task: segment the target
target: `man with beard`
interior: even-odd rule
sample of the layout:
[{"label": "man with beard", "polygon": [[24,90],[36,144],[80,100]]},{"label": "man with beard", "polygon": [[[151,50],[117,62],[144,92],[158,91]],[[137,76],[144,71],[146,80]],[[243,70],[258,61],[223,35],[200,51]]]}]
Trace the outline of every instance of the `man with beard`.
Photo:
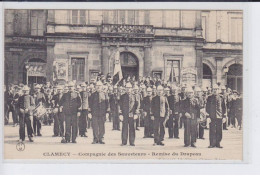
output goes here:
[{"label": "man with beard", "polygon": [[54,133],[53,137],[61,136],[62,138],[64,135],[64,115],[62,111],[60,110],[60,106],[59,104],[61,99],[63,95],[62,87],[60,86],[58,86],[57,89],[57,95],[56,93],[53,97],[54,105]]},{"label": "man with beard", "polygon": [[177,88],[174,84],[171,88],[171,92],[173,93],[167,97],[169,104],[169,108],[171,111],[168,122],[168,128],[169,138],[173,138],[179,139],[179,97],[177,93]]},{"label": "man with beard", "polygon": [[226,117],[226,108],[225,103],[223,98],[218,92],[219,88],[218,85],[215,84],[213,87],[212,95],[208,96],[207,102],[206,105],[206,111],[209,115],[210,120],[211,120],[210,124],[209,133],[210,133],[209,137],[210,141],[210,145],[209,148],[213,148],[215,147],[219,148],[223,148],[220,144],[220,143],[222,139],[222,119]]},{"label": "man with beard", "polygon": [[[35,87],[35,91],[34,95],[35,103],[36,106],[43,105],[47,104],[46,103],[46,99],[44,94],[40,91],[41,89],[40,85],[38,83]],[[33,126],[34,134],[35,136],[37,132],[37,136],[42,136],[40,132],[41,130],[41,122],[39,118],[35,118],[37,117],[35,115],[33,118]]]},{"label": "man with beard", "polygon": [[122,131],[122,142],[121,146],[127,145],[128,135],[129,133],[129,138],[130,146],[135,146],[135,128],[134,124],[135,122],[134,118],[134,114],[137,114],[139,111],[139,103],[136,99],[132,92],[132,87],[131,83],[128,82],[126,85],[125,90],[126,88],[126,93],[122,94],[119,102],[121,111],[123,116]]},{"label": "man with beard", "polygon": [[153,97],[152,102],[152,110],[151,108],[152,114],[152,120],[154,120],[154,145],[159,145],[164,146],[164,144],[162,141],[164,140],[165,130],[165,125],[167,121],[169,118],[169,106],[168,102],[167,97],[164,96],[164,91],[162,86],[160,84],[157,88],[157,96]]},{"label": "man with beard", "polygon": [[190,86],[186,91],[187,98],[184,100],[182,106],[183,106],[184,120],[184,147],[189,147],[187,146],[196,147],[195,142],[196,144],[197,132],[197,124],[198,108],[199,106],[198,101],[194,96],[194,92],[192,88]]},{"label": "man with beard", "polygon": [[143,109],[144,121],[144,138],[153,138],[152,133],[153,135],[153,121],[151,119],[151,109],[152,97],[153,99],[152,94],[152,90],[149,86],[147,89],[146,95],[148,95],[143,98],[143,99],[141,108]]},{"label": "man with beard", "polygon": [[[80,94],[74,91],[74,85],[76,85],[72,82],[69,82],[68,85],[69,91],[66,93],[64,93],[59,103],[61,111],[64,113],[65,117],[65,143],[71,142],[69,141],[72,140],[72,143],[76,143],[76,139],[78,130],[78,121],[77,117],[79,116],[78,109],[80,108],[81,104],[81,99]],[[62,142],[63,144],[63,139]]]},{"label": "man with beard", "polygon": [[96,91],[91,95],[89,103],[92,120],[93,137],[93,141],[92,144],[98,144],[96,143],[104,144],[103,139],[105,132],[105,125],[106,115],[108,108],[108,104],[109,106],[107,95],[102,91],[103,89],[103,85],[101,81],[98,81],[96,84]]},{"label": "man with beard", "polygon": [[185,84],[184,83],[181,87],[181,92],[179,93],[180,107],[180,115],[179,113],[180,120],[180,124],[179,126],[181,129],[185,118],[183,108],[184,110],[184,106],[183,102],[186,98],[186,91],[187,85]]},{"label": "man with beard", "polygon": [[31,124],[32,109],[35,106],[34,99],[33,97],[29,95],[29,91],[30,89],[28,86],[24,86],[23,89],[24,94],[20,97],[19,97],[18,101],[19,115],[20,121],[19,126],[20,124],[19,132],[20,140],[21,142],[25,140],[25,124],[27,128],[27,134],[30,142],[33,142],[32,136],[33,132]]}]

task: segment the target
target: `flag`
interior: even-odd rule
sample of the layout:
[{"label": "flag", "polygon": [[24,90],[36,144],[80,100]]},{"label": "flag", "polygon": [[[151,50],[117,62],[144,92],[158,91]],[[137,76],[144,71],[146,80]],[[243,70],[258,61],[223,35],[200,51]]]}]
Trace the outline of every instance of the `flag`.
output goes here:
[{"label": "flag", "polygon": [[118,50],[115,54],[114,61],[114,65],[113,80],[113,85],[115,85],[119,83],[123,78],[121,66],[120,61],[120,53]]}]

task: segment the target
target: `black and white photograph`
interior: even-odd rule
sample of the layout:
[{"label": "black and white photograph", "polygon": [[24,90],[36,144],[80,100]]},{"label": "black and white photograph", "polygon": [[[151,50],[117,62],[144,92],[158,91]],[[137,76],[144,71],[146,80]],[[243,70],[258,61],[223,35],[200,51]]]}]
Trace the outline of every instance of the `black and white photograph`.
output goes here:
[{"label": "black and white photograph", "polygon": [[243,161],[243,10],[215,9],[193,10],[179,9],[90,9],[83,5],[81,9],[4,9],[4,75],[4,126],[4,138],[3,143],[5,160],[146,160],[220,160]]}]

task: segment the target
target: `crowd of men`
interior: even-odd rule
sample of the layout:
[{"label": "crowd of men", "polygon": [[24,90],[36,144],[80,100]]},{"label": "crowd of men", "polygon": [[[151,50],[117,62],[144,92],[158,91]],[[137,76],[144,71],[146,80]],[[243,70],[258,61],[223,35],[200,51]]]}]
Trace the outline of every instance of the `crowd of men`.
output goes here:
[{"label": "crowd of men", "polygon": [[[196,147],[196,139],[204,139],[204,129],[209,129],[209,148],[217,147],[222,148],[220,144],[222,137],[222,130],[226,130],[230,127],[238,127],[240,130],[242,126],[242,94],[218,84],[214,84],[212,88],[208,87],[201,88],[197,86],[192,86],[188,84],[177,85],[176,83],[166,82],[157,78],[145,77],[138,80],[128,78],[119,83],[115,84],[111,76],[105,76],[101,74],[96,79],[76,85],[76,81],[71,81],[64,84],[58,84],[52,85],[48,82],[44,85],[35,84],[29,87],[26,85],[12,85],[5,89],[5,124],[9,123],[9,113],[12,112],[13,126],[19,126],[19,137],[21,142],[25,140],[25,126],[27,129],[27,134],[30,142],[34,142],[33,137],[42,136],[41,132],[42,124],[53,124],[53,137],[61,137],[61,143],[76,143],[77,136],[86,137],[87,130],[92,128],[93,132],[93,140],[92,144],[105,144],[104,140],[105,134],[105,122],[108,120],[113,123],[112,130],[121,130],[122,134],[122,146],[127,145],[128,139],[131,146],[135,146],[135,134],[139,127],[144,127],[144,138],[154,138],[154,145],[164,145],[165,129],[167,129],[169,138],[179,139],[179,129],[184,127],[184,146]],[[46,108],[46,114],[39,116],[35,115],[35,109],[41,106]]]}]

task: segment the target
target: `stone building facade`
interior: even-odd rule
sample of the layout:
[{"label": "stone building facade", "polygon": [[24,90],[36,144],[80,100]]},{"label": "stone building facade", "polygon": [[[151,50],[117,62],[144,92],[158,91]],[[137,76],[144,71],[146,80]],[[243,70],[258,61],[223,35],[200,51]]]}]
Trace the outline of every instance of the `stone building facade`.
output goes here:
[{"label": "stone building facade", "polygon": [[217,83],[242,91],[243,33],[242,34],[243,15],[242,11],[198,11],[176,10],[36,10],[5,10],[5,74],[6,84],[25,82],[43,82],[47,81],[54,82],[66,80],[76,80],[77,82],[88,81],[96,76],[98,72],[107,73],[113,73],[114,60],[116,52],[120,51],[120,60],[124,76],[155,76],[178,83],[188,82],[207,86]]}]

